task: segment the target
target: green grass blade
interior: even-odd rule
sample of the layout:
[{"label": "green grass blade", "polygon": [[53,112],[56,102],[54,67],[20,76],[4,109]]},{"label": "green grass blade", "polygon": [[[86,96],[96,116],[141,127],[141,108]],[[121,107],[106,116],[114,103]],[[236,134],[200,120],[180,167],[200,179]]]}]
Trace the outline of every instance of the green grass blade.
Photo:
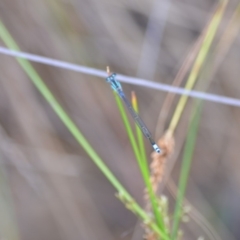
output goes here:
[{"label": "green grass blade", "polygon": [[114,92],[114,94],[117,105],[118,108],[124,124],[124,126],[128,135],[130,142],[131,145],[135,156],[138,162],[140,169],[144,168],[143,167],[142,160],[139,149],[138,148],[136,140],[134,134],[127,116],[127,114],[125,110],[124,106],[120,98],[117,93]]},{"label": "green grass blade", "polygon": [[[144,140],[144,136],[140,128],[135,124],[136,128],[137,137],[139,149],[142,160],[142,162],[145,170],[146,168],[147,172],[148,178],[150,180],[150,172],[148,164],[148,162],[145,149]],[[135,92],[132,92],[132,105],[134,109],[138,114],[139,112],[138,103],[137,98]],[[167,230],[163,219],[162,222],[162,228],[165,229],[165,233]],[[155,198],[154,201],[157,201],[156,196],[152,188],[151,190],[154,198]],[[152,187],[152,185],[151,181],[149,181],[149,184],[151,185],[151,189]],[[160,214],[163,216],[161,216],[164,220],[163,214]],[[153,201],[152,199],[151,201]],[[159,209],[158,211],[160,211]]]},{"label": "green grass blade", "polygon": [[[148,222],[150,228],[159,235],[162,239],[166,240],[170,240],[168,236],[154,223],[148,215],[134,200],[113,174],[94,150],[80,131],[62,107],[55,98],[44,82],[32,66],[27,60],[20,58],[16,58],[20,65],[33,83],[46,100],[50,105],[54,111],[74,137],[87,153],[89,156],[99,168],[111,183],[118,191],[120,195],[122,200],[126,204],[128,204],[129,208],[145,222]],[[1,21],[0,22],[0,36],[3,41],[9,49],[20,51],[18,46],[11,36],[10,34]]]},{"label": "green grass blade", "polygon": [[[142,133],[142,132],[139,127],[135,124],[136,128],[137,137],[139,149],[141,156],[142,159],[145,165],[147,164],[147,158],[145,148],[144,141],[144,137]],[[137,98],[135,92],[132,92],[132,105],[134,110],[138,113],[139,113],[138,103]]]},{"label": "green grass blade", "polygon": [[197,136],[199,125],[201,114],[202,106],[203,102],[198,101],[196,105],[197,105],[197,107],[192,109],[195,109],[193,115],[189,128],[185,145],[184,150],[183,158],[180,175],[176,202],[173,221],[172,234],[172,239],[175,240],[177,236],[179,225],[180,220],[182,212],[182,206],[184,199],[187,184],[189,175],[190,168],[194,151]]},{"label": "green grass blade", "polygon": [[149,194],[149,196],[151,203],[152,208],[155,218],[156,222],[160,228],[161,229],[166,233],[167,231],[165,227],[163,217],[161,213],[158,208],[158,201],[156,196],[153,190],[152,185],[150,181],[150,173],[147,161],[147,159],[143,157],[142,156],[141,152],[138,147],[137,144],[134,134],[127,116],[127,114],[122,102],[119,96],[115,93],[115,97],[117,104],[119,110],[130,141],[132,147],[139,166],[144,182]]}]

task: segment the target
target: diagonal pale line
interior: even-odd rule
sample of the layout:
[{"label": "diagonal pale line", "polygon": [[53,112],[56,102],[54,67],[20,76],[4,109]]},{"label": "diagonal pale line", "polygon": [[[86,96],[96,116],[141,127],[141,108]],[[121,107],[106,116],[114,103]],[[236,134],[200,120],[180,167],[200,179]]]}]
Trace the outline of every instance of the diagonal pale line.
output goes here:
[{"label": "diagonal pale line", "polygon": [[[176,87],[165,84],[150,81],[143,79],[131,77],[123,75],[117,75],[117,79],[122,82],[154,89],[173,93],[180,95],[186,95],[190,97],[196,98],[209,101],[232,106],[240,107],[240,99],[233,98],[212,94],[191,90],[187,90],[183,88]],[[3,54],[16,57],[27,59],[31,61],[40,63],[61,68],[79,72],[86,74],[100,77],[104,78],[108,77],[106,71],[104,71],[88,67],[57,60],[28,53],[11,50],[7,48],[0,47],[0,54]]]}]

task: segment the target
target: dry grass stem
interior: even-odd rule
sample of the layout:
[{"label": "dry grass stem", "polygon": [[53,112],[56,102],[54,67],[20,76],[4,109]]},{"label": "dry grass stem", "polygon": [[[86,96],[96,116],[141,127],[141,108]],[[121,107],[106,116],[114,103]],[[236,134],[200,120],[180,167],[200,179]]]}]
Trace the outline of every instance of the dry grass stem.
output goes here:
[{"label": "dry grass stem", "polygon": [[[167,131],[163,136],[158,142],[159,145],[162,150],[163,151],[159,154],[155,152],[151,153],[152,162],[150,166],[151,174],[150,178],[152,185],[154,193],[156,193],[159,185],[162,181],[164,176],[165,166],[165,164],[167,160],[171,155],[173,153],[174,147],[175,144],[174,139],[170,131]],[[157,240],[158,236],[147,227],[146,223],[143,227],[145,231],[145,236],[143,237],[147,240]],[[151,213],[151,204],[149,200],[149,197],[146,190],[144,195],[146,202],[146,211],[148,211],[150,215]]]},{"label": "dry grass stem", "polygon": [[172,134],[171,134],[168,130],[158,142],[159,145],[162,150],[162,153],[160,154],[154,152],[151,154],[152,162],[150,166],[151,172],[151,181],[153,188],[153,189],[156,194],[159,183],[162,181],[164,174],[166,160],[169,158],[172,153],[174,149],[174,139]]}]

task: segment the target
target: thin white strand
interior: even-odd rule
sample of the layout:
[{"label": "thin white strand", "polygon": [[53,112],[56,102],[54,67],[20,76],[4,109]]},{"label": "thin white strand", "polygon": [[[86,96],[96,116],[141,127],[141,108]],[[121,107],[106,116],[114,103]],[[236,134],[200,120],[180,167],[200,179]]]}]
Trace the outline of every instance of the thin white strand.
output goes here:
[{"label": "thin white strand", "polygon": [[[195,98],[197,98],[209,101],[223,104],[228,105],[240,107],[240,99],[233,98],[212,94],[197,91],[193,90],[185,90],[187,89],[172,86],[155,82],[148,81],[144,79],[137,78],[121,75],[117,75],[117,79],[122,82],[128,83],[154,89],[177,94],[182,95],[186,95]],[[28,59],[28,60],[48,65],[79,72],[86,74],[95,76],[103,78],[107,77],[106,71],[96,69],[70,63],[53,59],[40,56],[23,52],[16,51],[12,50],[2,47],[0,47],[0,53],[3,54],[20,58]]]}]

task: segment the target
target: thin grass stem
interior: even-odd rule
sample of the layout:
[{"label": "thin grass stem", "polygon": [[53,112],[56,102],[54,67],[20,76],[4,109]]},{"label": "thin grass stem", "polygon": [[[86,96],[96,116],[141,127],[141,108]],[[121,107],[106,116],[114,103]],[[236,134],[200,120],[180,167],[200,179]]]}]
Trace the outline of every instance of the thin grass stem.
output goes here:
[{"label": "thin grass stem", "polygon": [[183,159],[181,169],[179,180],[179,184],[177,194],[176,202],[175,206],[173,222],[172,231],[172,240],[175,240],[177,236],[180,221],[182,213],[182,207],[186,190],[186,188],[188,180],[190,168],[195,147],[195,146],[201,114],[201,111],[203,102],[198,102],[195,108],[189,128],[187,136],[186,143],[184,149]]},{"label": "thin grass stem", "polygon": [[148,165],[147,160],[146,158],[142,157],[141,150],[140,151],[129,121],[127,115],[127,113],[119,96],[114,92],[115,97],[117,104],[119,110],[126,130],[132,147],[137,161],[144,181],[146,187],[148,191],[149,196],[151,203],[152,208],[155,218],[157,224],[160,228],[162,230],[166,233],[166,229],[164,223],[163,217],[161,213],[158,208],[157,199],[156,195],[154,193],[151,182],[150,181],[150,173]]}]

